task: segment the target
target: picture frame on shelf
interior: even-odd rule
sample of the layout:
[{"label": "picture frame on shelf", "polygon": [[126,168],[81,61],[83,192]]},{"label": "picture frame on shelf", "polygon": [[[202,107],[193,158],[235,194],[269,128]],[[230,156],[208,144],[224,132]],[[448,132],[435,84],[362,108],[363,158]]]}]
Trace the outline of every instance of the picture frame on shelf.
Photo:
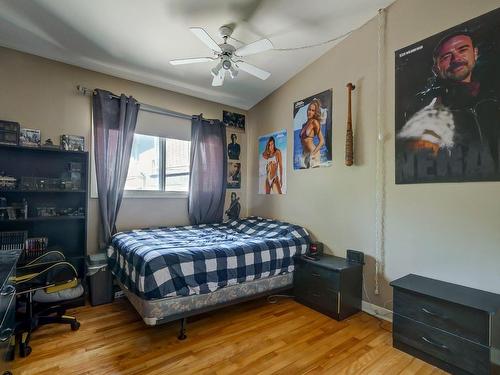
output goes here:
[{"label": "picture frame on shelf", "polygon": [[40,147],[41,143],[41,132],[39,129],[35,129],[21,128],[20,130],[19,145],[25,147]]},{"label": "picture frame on shelf", "polygon": [[17,146],[19,144],[20,128],[20,124],[16,122],[0,120],[0,144],[9,145],[13,145]]},{"label": "picture frame on shelf", "polygon": [[64,135],[61,135],[60,140],[61,149],[65,151],[81,151],[81,152],[85,151],[85,139],[83,136],[62,134]]}]

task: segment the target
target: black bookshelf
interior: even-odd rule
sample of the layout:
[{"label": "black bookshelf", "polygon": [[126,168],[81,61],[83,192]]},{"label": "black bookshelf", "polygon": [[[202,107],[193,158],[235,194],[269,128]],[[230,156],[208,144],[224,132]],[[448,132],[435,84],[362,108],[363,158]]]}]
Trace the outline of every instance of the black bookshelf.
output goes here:
[{"label": "black bookshelf", "polygon": [[[15,177],[18,181],[16,187],[10,188],[0,188],[0,197],[7,199],[7,205],[19,203],[26,199],[28,206],[28,211],[26,217],[19,217],[15,219],[0,218],[0,231],[7,231],[24,230],[28,232],[28,237],[49,237],[49,248],[56,247],[62,250],[68,261],[76,267],[81,279],[85,274],[85,265],[87,230],[88,192],[88,152],[66,151],[58,149],[33,148],[18,146],[0,145],[0,172],[4,172],[8,176]],[[21,186],[21,177],[35,177],[53,179],[60,179],[68,169],[70,163],[79,163],[81,167],[81,184],[74,189],[56,188],[39,188],[35,187],[28,189]],[[38,207],[53,207],[58,213],[54,216],[39,216]],[[59,214],[67,209],[74,210],[83,207],[83,212],[68,214]]]}]

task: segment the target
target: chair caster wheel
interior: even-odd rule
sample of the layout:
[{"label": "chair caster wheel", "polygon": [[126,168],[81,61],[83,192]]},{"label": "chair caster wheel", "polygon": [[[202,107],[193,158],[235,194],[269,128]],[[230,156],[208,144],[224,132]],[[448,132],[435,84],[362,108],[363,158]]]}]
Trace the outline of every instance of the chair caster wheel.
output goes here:
[{"label": "chair caster wheel", "polygon": [[185,340],[187,337],[188,336],[184,334],[184,333],[178,335],[178,340]]},{"label": "chair caster wheel", "polygon": [[75,321],[71,323],[71,330],[73,331],[77,331],[80,327],[80,323],[77,321]]},{"label": "chair caster wheel", "polygon": [[32,351],[32,348],[30,346],[26,345],[21,345],[20,348],[20,356],[24,358],[30,355]]}]

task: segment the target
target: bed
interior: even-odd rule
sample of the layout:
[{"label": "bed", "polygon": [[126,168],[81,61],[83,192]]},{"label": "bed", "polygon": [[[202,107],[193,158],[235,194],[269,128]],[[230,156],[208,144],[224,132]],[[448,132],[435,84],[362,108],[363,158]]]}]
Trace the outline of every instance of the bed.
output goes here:
[{"label": "bed", "polygon": [[118,283],[147,325],[156,325],[181,318],[181,338],[186,317],[228,305],[289,289],[293,284],[294,256],[306,253],[310,240],[308,232],[303,227],[283,222],[257,217],[251,217],[219,224],[141,229],[117,233],[112,237],[112,245],[108,250],[108,264]]}]

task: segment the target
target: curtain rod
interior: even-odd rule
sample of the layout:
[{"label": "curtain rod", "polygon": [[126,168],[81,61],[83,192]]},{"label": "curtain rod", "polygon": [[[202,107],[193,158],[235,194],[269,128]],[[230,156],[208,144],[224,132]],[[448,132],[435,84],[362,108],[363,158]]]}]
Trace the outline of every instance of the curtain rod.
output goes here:
[{"label": "curtain rod", "polygon": [[[140,110],[157,114],[180,118],[188,120],[191,120],[193,116],[185,114],[178,112],[172,111],[162,108],[139,102]],[[87,95],[91,96],[95,94],[95,89],[90,89],[80,85],[76,86],[78,92],[83,95]],[[119,96],[112,94],[112,97],[117,99],[120,98]]]}]

